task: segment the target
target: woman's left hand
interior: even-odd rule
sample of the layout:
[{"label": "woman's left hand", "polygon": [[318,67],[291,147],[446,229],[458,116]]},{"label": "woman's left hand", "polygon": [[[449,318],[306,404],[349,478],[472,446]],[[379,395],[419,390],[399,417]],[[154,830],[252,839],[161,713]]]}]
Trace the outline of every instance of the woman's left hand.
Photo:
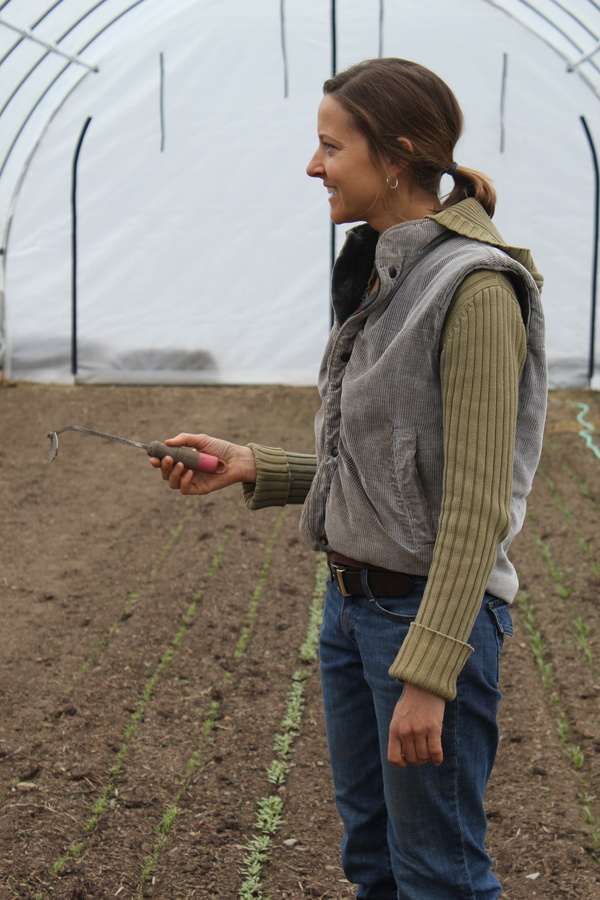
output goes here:
[{"label": "woman's left hand", "polygon": [[405,767],[409,764],[421,765],[430,760],[436,765],[442,764],[443,758],[441,739],[445,702],[443,698],[410,684],[406,684],[403,694],[396,705],[389,731],[388,760],[399,767]]}]

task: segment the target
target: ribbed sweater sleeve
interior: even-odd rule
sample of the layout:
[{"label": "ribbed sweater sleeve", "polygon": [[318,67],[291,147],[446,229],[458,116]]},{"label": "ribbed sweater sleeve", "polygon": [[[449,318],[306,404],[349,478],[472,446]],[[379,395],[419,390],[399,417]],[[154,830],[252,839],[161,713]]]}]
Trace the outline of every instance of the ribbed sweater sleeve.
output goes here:
[{"label": "ribbed sweater sleeve", "polygon": [[252,450],[255,458],[257,475],[255,483],[243,483],[242,487],[245,504],[250,509],[254,510],[274,506],[284,506],[288,504],[303,504],[312,482],[316,468],[316,456],[309,454],[296,453],[252,443],[248,445]]},{"label": "ribbed sweater sleeve", "polygon": [[485,588],[495,563],[498,546],[508,532],[510,524],[510,506],[519,379],[526,357],[526,333],[513,289],[505,276],[482,271],[467,278],[453,299],[442,337],[441,362],[445,456],[442,505],[432,565],[420,610],[389,672],[396,678],[421,687],[450,701],[456,696],[456,680],[472,649],[467,642],[480,607]]}]

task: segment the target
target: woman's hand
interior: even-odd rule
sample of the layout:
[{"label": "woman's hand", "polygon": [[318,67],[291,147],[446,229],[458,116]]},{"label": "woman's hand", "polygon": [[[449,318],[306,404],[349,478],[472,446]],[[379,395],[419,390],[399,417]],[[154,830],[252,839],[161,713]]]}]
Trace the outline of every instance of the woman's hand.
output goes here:
[{"label": "woman's hand", "polygon": [[251,448],[210,437],[202,434],[196,435],[181,433],[174,438],[166,440],[166,444],[174,447],[181,446],[191,447],[201,452],[216,456],[227,464],[225,472],[218,474],[210,474],[185,468],[182,463],[174,464],[173,459],[168,456],[163,459],[151,458],[150,462],[156,468],[160,468],[163,480],[168,481],[171,488],[187,495],[197,495],[206,494],[234,483],[245,482],[254,482],[256,478],[256,469],[254,455]]},{"label": "woman's hand", "polygon": [[441,739],[443,718],[445,709],[445,699],[411,684],[406,684],[403,694],[396,705],[389,731],[388,760],[399,767],[405,767],[409,764],[421,765],[430,760],[436,765],[442,764],[443,758]]}]

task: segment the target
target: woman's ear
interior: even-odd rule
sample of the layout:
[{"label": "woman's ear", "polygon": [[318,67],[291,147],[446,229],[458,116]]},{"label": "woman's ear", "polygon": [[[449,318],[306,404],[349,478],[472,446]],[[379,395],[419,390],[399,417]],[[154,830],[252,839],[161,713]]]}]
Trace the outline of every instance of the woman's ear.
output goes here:
[{"label": "woman's ear", "polygon": [[[409,160],[404,160],[403,162],[395,163],[391,166],[393,172],[396,177],[403,173],[409,167]],[[408,139],[404,137],[400,137],[396,139],[404,151],[410,154],[414,153],[414,148],[412,142]]]},{"label": "woman's ear", "polygon": [[[408,169],[410,162],[407,158],[401,162],[392,164],[391,168],[396,178]],[[414,148],[411,142],[408,138],[396,138],[396,139],[404,151],[412,154],[414,152]]]},{"label": "woman's ear", "polygon": [[414,152],[414,147],[411,141],[404,137],[398,137],[396,140],[403,148],[411,154]]}]

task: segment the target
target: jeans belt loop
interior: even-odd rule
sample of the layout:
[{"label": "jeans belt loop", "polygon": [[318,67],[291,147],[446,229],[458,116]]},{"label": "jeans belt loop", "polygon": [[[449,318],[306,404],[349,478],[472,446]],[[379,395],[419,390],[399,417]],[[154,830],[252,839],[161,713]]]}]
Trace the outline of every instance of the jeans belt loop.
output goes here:
[{"label": "jeans belt loop", "polygon": [[343,576],[344,571],[345,573],[345,567],[339,565],[333,562],[330,565],[340,592],[345,597],[351,596],[344,583]]},{"label": "jeans belt loop", "polygon": [[366,596],[370,601],[375,602],[375,598],[369,584],[368,578],[369,570],[365,568],[360,570],[361,582],[363,589],[364,596]]}]

